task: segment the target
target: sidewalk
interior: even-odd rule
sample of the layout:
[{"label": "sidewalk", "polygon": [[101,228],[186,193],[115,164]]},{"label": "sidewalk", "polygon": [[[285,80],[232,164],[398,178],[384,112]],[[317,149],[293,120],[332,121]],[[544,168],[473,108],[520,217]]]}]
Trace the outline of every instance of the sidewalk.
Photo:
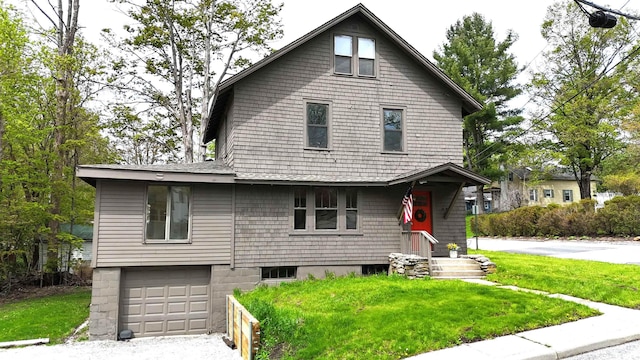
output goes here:
[{"label": "sidewalk", "polygon": [[[594,302],[559,294],[547,294],[548,296],[576,302],[599,310],[602,315],[554,326],[519,333],[488,340],[467,344],[414,356],[405,360],[424,360],[457,359],[467,358],[476,360],[493,359],[532,360],[561,359],[587,352],[636,340],[640,340],[640,311],[611,305]],[[519,291],[527,291],[545,294],[541,292],[509,286],[503,286],[484,280],[467,280],[471,282]]]}]

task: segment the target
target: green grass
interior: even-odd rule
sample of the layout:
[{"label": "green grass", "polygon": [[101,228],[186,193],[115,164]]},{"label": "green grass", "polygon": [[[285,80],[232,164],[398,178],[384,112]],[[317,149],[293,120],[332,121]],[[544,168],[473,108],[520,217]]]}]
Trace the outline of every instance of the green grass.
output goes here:
[{"label": "green grass", "polygon": [[467,215],[466,218],[466,238],[468,239],[476,236],[471,226],[471,220],[476,216],[474,215]]},{"label": "green grass", "polygon": [[240,295],[239,299],[261,323],[262,335],[269,349],[282,341],[286,341],[285,351],[287,359],[395,359],[465,343],[570,321],[596,314],[595,310],[576,304],[538,295],[455,281],[409,280],[396,276],[376,276],[372,277],[351,277],[323,280],[310,280],[287,283],[277,287],[261,287],[251,292]]},{"label": "green grass", "polygon": [[8,304],[0,305],[0,342],[31,339],[49,337],[52,344],[61,343],[78,326],[89,316],[89,306],[91,294],[90,290],[84,289],[78,289],[71,293],[24,300]]},{"label": "green grass", "polygon": [[551,257],[487,251],[470,251],[470,253],[481,253],[487,256],[497,264],[498,271],[494,274],[488,276],[488,280],[507,285],[513,285],[525,288],[541,290],[553,293],[560,293],[594,301],[636,309],[640,309],[640,267],[636,265],[625,265],[583,260],[560,259]]}]

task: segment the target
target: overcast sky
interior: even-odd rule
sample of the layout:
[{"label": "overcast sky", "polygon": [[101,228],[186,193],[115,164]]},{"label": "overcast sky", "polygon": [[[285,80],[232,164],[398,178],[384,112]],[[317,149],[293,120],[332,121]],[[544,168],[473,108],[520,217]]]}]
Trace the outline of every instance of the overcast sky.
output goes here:
[{"label": "overcast sky", "polygon": [[[511,49],[521,67],[531,63],[530,68],[534,69],[546,44],[540,34],[540,28],[548,7],[555,1],[549,0],[447,0],[440,1],[424,0],[284,0],[284,7],[281,13],[284,30],[284,38],[272,46],[277,49],[291,42],[336,16],[361,2],[378,17],[425,56],[432,60],[432,54],[445,40],[446,29],[464,16],[477,12],[493,23],[495,35],[498,40],[503,40],[509,28],[519,35],[519,39]],[[100,30],[107,27],[121,29],[127,18],[117,11],[116,5],[105,0],[81,0],[80,23],[83,27],[83,33],[91,42],[98,43]],[[628,12],[634,12],[640,9],[640,0],[592,0],[592,2]],[[20,4],[25,0],[8,0],[9,3]],[[37,0],[41,3],[48,4],[46,0]],[[585,26],[589,25],[585,16]]]},{"label": "overcast sky", "polygon": [[[284,38],[273,46],[279,48],[298,38],[341,13],[361,2],[378,17],[423,54],[432,60],[432,54],[445,40],[446,29],[464,16],[477,12],[493,23],[495,33],[498,40],[502,40],[509,29],[515,31],[519,37],[512,50],[521,66],[528,65],[545,47],[545,43],[540,34],[540,28],[548,7],[554,2],[550,0],[447,0],[440,1],[422,0],[284,0],[284,7],[281,13],[284,27]],[[97,38],[100,30],[106,27],[122,28],[122,21],[127,21],[115,10],[115,5],[105,0],[86,0],[81,2],[80,18],[86,35],[90,38]],[[640,0],[592,0],[593,2],[616,9],[622,8],[626,11],[634,11],[640,9]]]}]

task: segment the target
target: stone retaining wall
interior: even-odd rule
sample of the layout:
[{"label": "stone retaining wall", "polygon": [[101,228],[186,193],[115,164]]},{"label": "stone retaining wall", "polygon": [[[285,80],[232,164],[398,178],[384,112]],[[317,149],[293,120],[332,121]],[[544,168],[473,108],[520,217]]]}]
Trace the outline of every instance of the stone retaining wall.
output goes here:
[{"label": "stone retaining wall", "polygon": [[391,253],[389,256],[389,264],[390,262],[389,274],[398,274],[403,275],[410,279],[423,278],[429,276],[428,258],[416,255],[396,253]]},{"label": "stone retaining wall", "polygon": [[486,274],[491,274],[496,272],[496,264],[492,262],[489,258],[483,255],[479,254],[473,254],[471,255],[463,255],[459,257],[464,258],[466,258],[474,260],[480,263],[481,268],[485,273]]}]

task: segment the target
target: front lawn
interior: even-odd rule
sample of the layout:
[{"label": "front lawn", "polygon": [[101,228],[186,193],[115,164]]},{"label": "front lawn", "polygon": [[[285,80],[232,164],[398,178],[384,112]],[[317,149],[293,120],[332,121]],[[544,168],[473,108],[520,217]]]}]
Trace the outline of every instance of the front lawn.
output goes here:
[{"label": "front lawn", "polygon": [[41,338],[49,338],[52,344],[60,343],[73,332],[73,330],[88,318],[91,289],[81,288],[70,293],[53,295],[37,298],[22,300],[6,304],[0,305],[0,342]]},{"label": "front lawn", "polygon": [[372,276],[300,281],[282,284],[278,287],[261,287],[249,293],[238,294],[238,298],[261,323],[261,330],[267,349],[284,354],[287,359],[396,359],[443,348],[579,319],[597,314],[595,310],[573,303],[537,295],[456,281],[410,280],[396,276]]},{"label": "front lawn", "polygon": [[470,253],[480,253],[489,257],[498,267],[498,271],[494,274],[488,276],[487,280],[506,285],[513,285],[524,288],[541,290],[552,293],[560,293],[594,301],[636,309],[640,309],[640,266],[632,265],[613,264],[594,261],[564,259],[542,256],[486,251],[470,251]]}]

